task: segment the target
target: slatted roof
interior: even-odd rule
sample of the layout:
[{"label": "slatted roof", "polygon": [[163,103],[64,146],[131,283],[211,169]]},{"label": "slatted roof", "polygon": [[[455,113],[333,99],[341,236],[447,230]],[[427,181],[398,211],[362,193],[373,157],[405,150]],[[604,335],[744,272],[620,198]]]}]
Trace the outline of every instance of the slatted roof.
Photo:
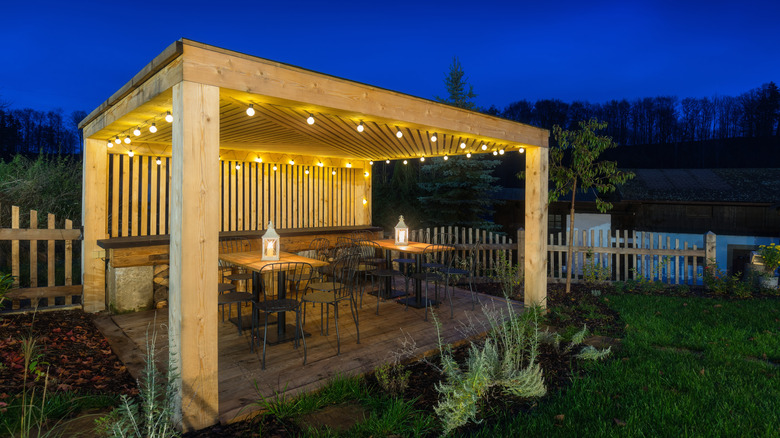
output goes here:
[{"label": "slatted roof", "polygon": [[[489,152],[502,149],[509,151],[522,147],[547,146],[548,131],[541,129],[358,83],[182,39],[173,44],[110,99],[84,120],[85,136],[110,140],[129,136],[133,142],[116,146],[116,152],[131,149],[140,154],[170,155],[172,125],[164,121],[164,116],[172,107],[171,85],[180,79],[191,79],[220,86],[220,151],[231,151],[248,160],[270,153],[365,160],[395,159]],[[311,113],[316,122],[311,126],[305,121]],[[248,116],[246,110],[252,104],[255,116]],[[152,122],[158,129],[156,133],[148,132]],[[356,129],[361,121],[366,129],[362,133]],[[141,136],[132,135],[136,127],[141,130]],[[398,130],[404,134],[401,138],[395,137]]]}]

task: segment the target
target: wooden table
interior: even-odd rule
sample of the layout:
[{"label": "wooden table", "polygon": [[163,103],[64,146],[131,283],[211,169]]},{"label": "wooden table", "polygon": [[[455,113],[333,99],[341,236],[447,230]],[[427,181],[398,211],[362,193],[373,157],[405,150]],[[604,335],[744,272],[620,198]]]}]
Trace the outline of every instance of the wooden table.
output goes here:
[{"label": "wooden table", "polygon": [[[408,242],[408,245],[402,246],[396,245],[393,239],[374,240],[381,248],[386,249],[386,256],[388,267],[392,266],[391,250],[415,255],[416,261],[416,272],[421,272],[421,257],[425,250],[429,248],[435,251],[450,251],[456,248],[446,245],[436,245],[419,242]],[[425,308],[426,302],[422,295],[422,281],[415,278],[414,285],[415,296],[397,301],[415,308]],[[391,290],[391,278],[387,278],[386,290]],[[426,301],[432,305],[438,304],[436,301],[430,299]]]},{"label": "wooden table", "polygon": [[[262,256],[262,251],[254,251],[227,253],[218,255],[221,261],[244,268],[253,272],[253,293],[255,301],[259,301],[260,297],[259,285],[262,280],[259,276],[260,272],[265,266],[276,263],[299,262],[308,263],[314,268],[327,265],[328,263],[324,261],[310,258],[287,252],[280,252],[280,260],[261,260]],[[268,344],[272,345],[288,341],[294,339],[295,327],[287,325],[285,312],[279,312],[277,315],[277,326],[276,337],[272,337],[270,332],[267,341]],[[278,284],[279,298],[284,298],[286,290],[285,272],[278,270]],[[245,321],[238,321],[237,323],[243,325]],[[288,334],[288,327],[290,330]]]}]

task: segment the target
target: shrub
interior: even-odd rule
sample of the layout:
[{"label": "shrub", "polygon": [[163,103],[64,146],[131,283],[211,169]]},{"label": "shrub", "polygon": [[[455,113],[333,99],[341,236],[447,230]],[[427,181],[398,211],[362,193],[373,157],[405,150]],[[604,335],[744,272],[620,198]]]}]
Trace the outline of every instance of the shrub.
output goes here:
[{"label": "shrub", "polygon": [[776,245],[774,242],[769,245],[760,245],[758,253],[760,254],[763,260],[764,265],[769,272],[772,273],[780,266],[780,246]]},{"label": "shrub", "polygon": [[515,287],[521,284],[522,280],[518,266],[512,264],[510,258],[509,260],[503,252],[499,253],[495,262],[491,278],[501,284],[503,295],[508,298],[513,296]]},{"label": "shrub", "polygon": [[585,255],[585,262],[583,266],[583,278],[587,284],[591,287],[607,283],[611,276],[611,269],[607,266],[605,266],[601,263],[596,261],[592,249],[588,249]]}]

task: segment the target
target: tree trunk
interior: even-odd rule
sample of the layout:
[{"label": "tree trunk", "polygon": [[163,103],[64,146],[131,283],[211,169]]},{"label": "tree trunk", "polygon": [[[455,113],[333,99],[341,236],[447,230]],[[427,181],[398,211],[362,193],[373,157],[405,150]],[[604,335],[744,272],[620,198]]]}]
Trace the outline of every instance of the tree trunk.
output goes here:
[{"label": "tree trunk", "polygon": [[576,237],[574,234],[575,201],[577,186],[577,180],[575,179],[573,186],[571,203],[570,208],[570,213],[569,236],[568,240],[567,267],[567,273],[565,293],[570,293],[571,287],[572,270],[574,266],[573,253],[573,242]]}]

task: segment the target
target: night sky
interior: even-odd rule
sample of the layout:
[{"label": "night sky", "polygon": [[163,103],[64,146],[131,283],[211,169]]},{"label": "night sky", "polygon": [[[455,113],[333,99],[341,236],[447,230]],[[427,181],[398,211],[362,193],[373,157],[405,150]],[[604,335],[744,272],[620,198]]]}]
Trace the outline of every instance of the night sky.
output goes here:
[{"label": "night sky", "polygon": [[477,96],[477,105],[504,107],[515,100],[548,98],[602,102],[613,99],[675,95],[681,98],[739,94],[769,81],[780,82],[780,1],[698,2],[673,1],[639,2],[621,0],[612,2],[559,1],[337,2],[330,1],[134,2],[24,1],[4,2],[0,16],[3,61],[0,70],[0,99],[15,108],[54,109],[92,111],[172,42],[185,38],[425,98],[445,94],[443,79],[454,55],[459,57]]}]

